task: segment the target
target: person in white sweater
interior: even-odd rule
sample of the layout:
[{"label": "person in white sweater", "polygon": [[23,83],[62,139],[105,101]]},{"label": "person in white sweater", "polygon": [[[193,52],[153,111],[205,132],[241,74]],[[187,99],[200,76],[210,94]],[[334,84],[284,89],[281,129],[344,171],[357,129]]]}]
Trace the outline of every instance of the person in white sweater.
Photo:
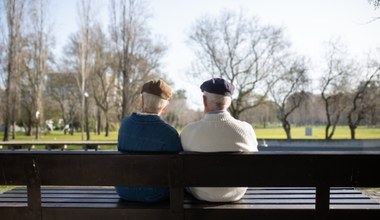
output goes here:
[{"label": "person in white sweater", "polygon": [[[184,127],[180,135],[182,147],[185,151],[206,152],[257,152],[257,141],[255,133],[251,125],[246,122],[233,118],[227,110],[231,103],[231,98],[234,88],[232,84],[221,78],[214,78],[203,83],[200,87],[203,93],[203,101],[205,114],[203,119],[189,124]],[[209,187],[190,187],[189,190],[194,197],[198,199],[213,202],[229,202],[236,201],[242,198],[248,187],[219,187],[215,188]]]}]

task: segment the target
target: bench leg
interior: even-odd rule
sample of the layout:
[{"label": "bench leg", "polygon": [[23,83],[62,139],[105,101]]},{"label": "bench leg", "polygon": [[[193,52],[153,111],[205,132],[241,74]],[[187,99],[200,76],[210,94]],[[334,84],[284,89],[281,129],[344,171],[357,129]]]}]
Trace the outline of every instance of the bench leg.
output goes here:
[{"label": "bench leg", "polygon": [[29,214],[27,215],[31,217],[27,219],[35,220],[39,220],[42,219],[41,196],[41,182],[39,172],[38,165],[35,159],[36,158],[27,158],[24,165],[27,178],[27,188],[28,206]]},{"label": "bench leg", "polygon": [[330,206],[330,187],[326,186],[319,186],[317,187],[316,188],[316,199],[315,203],[316,217],[315,219],[320,220],[324,219],[328,219],[328,215]]}]

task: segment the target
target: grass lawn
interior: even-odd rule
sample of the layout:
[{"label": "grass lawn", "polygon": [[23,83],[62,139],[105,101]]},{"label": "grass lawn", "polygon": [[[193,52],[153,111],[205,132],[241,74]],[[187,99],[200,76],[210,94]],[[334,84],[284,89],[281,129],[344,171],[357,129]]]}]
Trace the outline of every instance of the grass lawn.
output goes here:
[{"label": "grass lawn", "polygon": [[[299,127],[295,127],[295,126],[291,128],[291,134],[293,139],[324,139],[325,135],[325,126],[318,126],[312,127],[312,136],[305,136],[305,126]],[[285,133],[282,127],[272,127],[270,128],[254,128],[258,139],[285,139],[286,137]],[[356,139],[380,139],[380,128],[371,128],[364,126],[356,129]],[[332,139],[350,139],[350,131],[348,126],[338,126]]]},{"label": "grass lawn", "polygon": [[14,188],[14,186],[0,186],[0,193],[2,193],[10,190]]},{"label": "grass lawn", "polygon": [[[297,127],[293,126],[291,130],[292,138],[295,139],[324,139],[325,126],[312,126],[312,136],[305,136],[305,126]],[[285,133],[282,127],[270,127],[266,128],[258,127],[254,128],[258,139],[285,139],[286,137]],[[42,135],[40,141],[80,141],[82,137],[81,133],[78,132],[73,135],[67,134],[66,135],[61,131],[54,131],[49,133]],[[357,139],[380,139],[380,127],[374,128],[363,126],[356,129],[356,133]],[[338,126],[332,139],[350,139],[350,132],[348,126]],[[117,141],[117,132],[110,132],[109,137],[105,137],[104,133],[100,135],[93,133],[90,134],[91,141]],[[16,136],[16,141],[31,141],[35,140],[35,136],[26,136],[22,133],[18,133]],[[85,134],[83,138],[86,138]]]},{"label": "grass lawn", "polygon": [[[80,132],[74,133],[74,135],[66,134],[65,134],[61,131],[51,131],[53,132],[46,133],[42,135],[41,136],[40,141],[80,141],[82,140],[82,136]],[[110,141],[117,140],[117,132],[110,132],[110,135],[106,138],[104,133],[99,135],[98,135],[94,133],[90,133],[90,140],[93,141]],[[25,133],[17,133],[16,138],[17,141],[22,141],[35,140],[35,136],[27,136],[23,134]],[[84,134],[84,139],[86,139],[86,134]]]}]

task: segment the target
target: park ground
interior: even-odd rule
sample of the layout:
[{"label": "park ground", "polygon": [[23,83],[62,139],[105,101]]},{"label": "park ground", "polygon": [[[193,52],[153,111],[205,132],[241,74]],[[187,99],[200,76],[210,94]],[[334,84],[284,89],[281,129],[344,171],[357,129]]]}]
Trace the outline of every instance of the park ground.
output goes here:
[{"label": "park ground", "polygon": [[[307,127],[303,126],[298,127],[294,126],[291,131],[292,139],[324,139],[325,130],[325,126],[311,126]],[[286,139],[285,133],[282,127],[254,127],[255,132],[258,139]],[[45,141],[79,141],[83,138],[80,132],[73,133],[75,135],[65,134],[61,131],[51,131],[53,132],[43,133],[40,140]],[[373,127],[361,126],[356,129],[356,135],[357,139],[380,139],[380,127]],[[92,132],[90,135],[90,141],[112,141],[117,140],[117,131],[109,133],[111,134],[106,138],[103,132],[99,135]],[[338,126],[332,139],[350,139],[350,132],[348,126]],[[25,141],[29,140],[31,141],[35,140],[35,136],[26,136],[22,133],[18,133],[16,137],[16,141]],[[306,128],[311,128],[311,135],[307,136],[306,133]],[[84,133],[84,138],[86,137]]]}]

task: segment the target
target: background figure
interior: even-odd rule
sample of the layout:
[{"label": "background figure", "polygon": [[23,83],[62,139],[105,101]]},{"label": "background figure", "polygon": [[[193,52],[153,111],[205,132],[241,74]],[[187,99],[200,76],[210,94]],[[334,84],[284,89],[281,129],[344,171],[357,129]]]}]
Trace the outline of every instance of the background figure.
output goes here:
[{"label": "background figure", "polygon": [[[199,121],[191,123],[184,127],[181,133],[181,143],[185,151],[208,152],[228,151],[235,152],[253,152],[257,151],[257,141],[255,133],[251,125],[245,122],[233,118],[227,110],[231,103],[231,98],[234,88],[232,84],[220,78],[214,78],[203,83],[200,87],[203,93],[203,101],[205,114],[203,119]],[[201,187],[191,187],[189,189],[194,197],[198,199],[214,202],[219,202],[238,201],[245,193],[248,187],[225,187],[221,188]]]},{"label": "background figure", "polygon": [[[118,139],[118,150],[124,152],[178,152],[182,150],[178,132],[171,126],[161,119],[160,115],[166,108],[169,103],[169,100],[172,94],[171,89],[163,80],[154,80],[148,82],[143,85],[141,93],[142,108],[142,112],[135,112],[123,119],[119,130]],[[123,199],[131,201],[154,202],[161,201],[167,199],[169,195],[168,189],[163,187],[127,187],[117,186],[116,190],[120,197]],[[123,167],[121,167],[119,172],[123,172]]]}]

